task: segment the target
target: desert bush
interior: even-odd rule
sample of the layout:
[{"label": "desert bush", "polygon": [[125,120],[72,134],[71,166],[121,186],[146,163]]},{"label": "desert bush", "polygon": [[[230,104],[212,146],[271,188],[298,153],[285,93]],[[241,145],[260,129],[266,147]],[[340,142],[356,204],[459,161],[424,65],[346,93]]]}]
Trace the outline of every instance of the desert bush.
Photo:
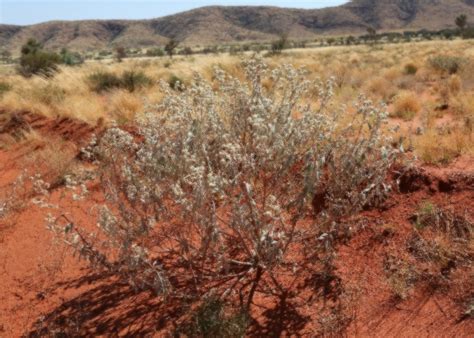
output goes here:
[{"label": "desert bush", "polygon": [[404,73],[407,75],[415,75],[417,73],[418,69],[418,68],[415,64],[411,63],[407,63],[404,67]]},{"label": "desert bush", "polygon": [[11,90],[12,88],[12,87],[9,83],[1,81],[0,82],[0,99],[2,95],[7,92]]},{"label": "desert bush", "polygon": [[115,88],[120,88],[121,84],[120,78],[116,75],[112,73],[104,71],[99,71],[89,75],[87,79],[92,90],[99,93],[105,91]]},{"label": "desert bush", "polygon": [[30,77],[33,75],[42,75],[48,77],[53,75],[58,69],[58,64],[61,63],[61,59],[58,54],[49,52],[43,50],[42,45],[32,38],[22,47],[19,64],[17,69],[18,73],[25,77]]},{"label": "desert bush", "polygon": [[56,66],[60,63],[60,59],[57,54],[40,51],[36,52],[37,53],[21,56],[18,71],[22,76],[26,77],[30,77],[33,75],[42,75],[48,77],[52,76],[58,70],[58,66]]},{"label": "desert bush", "polygon": [[[262,281],[277,294],[285,294],[289,275],[296,280],[309,273],[323,273],[330,266],[337,240],[350,232],[346,220],[364,207],[375,204],[384,198],[389,188],[384,182],[387,172],[399,152],[390,146],[392,140],[381,130],[388,114],[361,95],[353,113],[332,106],[333,81],[314,83],[306,79],[306,72],[287,65],[270,70],[260,58],[252,58],[244,63],[246,80],[239,80],[219,69],[215,69],[215,84],[210,84],[197,75],[185,91],[173,91],[166,82],[161,85],[165,97],[162,103],[141,116],[133,133],[114,127],[107,130],[102,137],[84,151],[97,161],[93,173],[103,190],[106,202],[98,208],[98,223],[101,234],[89,233],[66,214],[52,211],[47,224],[58,236],[65,236],[68,243],[95,268],[108,270],[127,281],[137,289],[144,288],[179,299],[198,299],[211,293],[222,300],[239,295],[244,309],[248,310],[253,304],[255,294],[261,292]],[[304,102],[303,98],[315,89],[319,103],[316,110]],[[271,91],[266,91],[261,83],[270,77],[274,84]],[[84,180],[78,175],[70,180],[71,189]],[[347,115],[352,115],[348,124]]]},{"label": "desert bush", "polygon": [[428,62],[431,67],[437,71],[448,74],[452,75],[458,73],[461,67],[465,65],[467,61],[462,57],[443,55],[439,55],[428,59]]},{"label": "desert bush", "polygon": [[165,55],[165,53],[163,49],[159,48],[151,48],[153,49],[149,49],[146,51],[146,55],[152,57],[160,57]]},{"label": "desert bush", "polygon": [[280,55],[283,50],[284,49],[288,47],[288,35],[286,34],[281,34],[278,40],[272,42],[270,52],[271,55]]},{"label": "desert bush", "polygon": [[61,51],[60,55],[62,63],[68,66],[76,66],[84,63],[84,59],[80,53],[76,52],[72,52],[68,50],[64,47]]},{"label": "desert bush", "polygon": [[184,83],[182,79],[176,75],[174,74],[173,74],[169,77],[168,81],[169,87],[175,90],[183,90],[184,86],[183,88]]},{"label": "desert bush", "polygon": [[143,73],[145,72],[140,71],[128,70],[130,71],[126,71],[122,74],[120,83],[122,87],[126,89],[130,92],[134,92],[137,89],[145,87],[150,85],[152,82],[150,78]]},{"label": "desert bush", "polygon": [[141,71],[129,70],[131,71],[126,71],[120,76],[116,75],[116,74],[104,71],[99,71],[89,75],[87,79],[92,90],[99,93],[113,89],[119,88],[123,88],[131,92],[135,91],[135,90],[149,85],[152,83],[151,79],[147,76]]},{"label": "desert bush", "polygon": [[421,105],[418,97],[414,93],[408,92],[401,92],[395,99],[393,103],[393,116],[406,120],[412,120],[421,109]]}]

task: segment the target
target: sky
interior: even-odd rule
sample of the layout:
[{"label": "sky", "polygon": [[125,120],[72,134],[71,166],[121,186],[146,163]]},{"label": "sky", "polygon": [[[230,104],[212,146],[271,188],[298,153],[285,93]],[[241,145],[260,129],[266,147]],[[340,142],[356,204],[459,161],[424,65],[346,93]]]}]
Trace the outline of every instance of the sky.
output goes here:
[{"label": "sky", "polygon": [[266,5],[297,8],[320,8],[339,5],[348,1],[342,0],[257,0],[252,1],[240,0],[0,0],[0,24],[7,24],[25,25],[55,20],[105,19],[143,19],[154,18],[176,13],[198,7],[212,5]]}]

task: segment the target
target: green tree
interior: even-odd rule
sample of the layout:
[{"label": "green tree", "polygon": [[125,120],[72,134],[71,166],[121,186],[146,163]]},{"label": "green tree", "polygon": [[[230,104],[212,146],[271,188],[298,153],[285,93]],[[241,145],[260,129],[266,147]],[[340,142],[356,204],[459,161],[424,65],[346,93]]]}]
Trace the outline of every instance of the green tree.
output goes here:
[{"label": "green tree", "polygon": [[459,15],[455,20],[455,23],[456,25],[459,29],[461,35],[463,36],[468,22],[467,17],[465,14],[461,14],[463,15]]},{"label": "green tree", "polygon": [[370,26],[367,29],[368,36],[369,40],[373,46],[373,43],[374,45],[376,41],[376,37],[377,33],[375,28]]},{"label": "green tree", "polygon": [[273,42],[271,46],[271,50],[272,54],[281,54],[282,50],[286,48],[288,44],[288,35],[285,33],[280,34],[280,35],[278,40]]},{"label": "green tree", "polygon": [[165,51],[168,55],[171,59],[175,53],[176,48],[178,47],[179,43],[178,41],[174,39],[170,39],[166,45],[165,46]]}]

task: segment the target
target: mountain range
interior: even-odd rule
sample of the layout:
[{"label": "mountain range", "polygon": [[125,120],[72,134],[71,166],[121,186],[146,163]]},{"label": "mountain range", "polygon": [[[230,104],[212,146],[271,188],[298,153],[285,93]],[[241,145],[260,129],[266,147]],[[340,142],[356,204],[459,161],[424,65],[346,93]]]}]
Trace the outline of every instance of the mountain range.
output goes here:
[{"label": "mountain range", "polygon": [[160,18],[144,20],[93,20],[71,21],[53,21],[28,26],[0,25],[0,46],[15,53],[26,40],[32,37],[43,43],[46,48],[55,49],[66,47],[73,50],[82,51],[104,49],[119,45],[126,47],[146,47],[162,45],[171,38],[179,40],[183,45],[212,45],[251,41],[269,41],[284,33],[293,39],[313,39],[322,35],[345,34],[357,34],[366,32],[367,27],[372,27],[380,31],[427,29],[431,30],[454,27],[454,19],[461,14],[465,14],[474,21],[474,0],[353,0],[341,6],[318,9],[300,9],[254,6],[235,6],[231,7],[219,6],[204,7]]}]

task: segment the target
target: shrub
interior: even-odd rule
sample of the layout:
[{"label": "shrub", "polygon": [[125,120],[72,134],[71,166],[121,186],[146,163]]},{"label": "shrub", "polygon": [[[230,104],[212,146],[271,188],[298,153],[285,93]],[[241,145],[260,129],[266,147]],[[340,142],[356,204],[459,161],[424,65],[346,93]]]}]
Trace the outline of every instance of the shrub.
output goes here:
[{"label": "shrub", "polygon": [[131,70],[129,71],[125,71],[120,77],[114,74],[109,72],[101,71],[91,74],[88,78],[88,80],[92,90],[99,93],[113,89],[119,88],[123,88],[131,92],[135,91],[137,89],[150,85],[152,82],[150,78],[145,75],[142,71],[135,71]]},{"label": "shrub", "polygon": [[168,83],[171,88],[175,90],[183,90],[183,87],[184,83],[182,79],[174,74],[173,75],[172,74],[168,80]]},{"label": "shrub", "polygon": [[171,59],[175,53],[176,48],[179,46],[179,41],[178,41],[174,39],[170,39],[167,44],[166,44],[164,49],[166,53]]},{"label": "shrub", "polygon": [[5,82],[1,81],[0,82],[0,99],[2,95],[7,92],[11,90],[12,88],[13,87],[9,84]]},{"label": "shrub", "polygon": [[112,73],[104,71],[98,71],[88,76],[88,81],[90,85],[92,90],[99,93],[116,88],[118,88],[121,86],[121,82],[120,78],[116,75]]},{"label": "shrub", "polygon": [[127,57],[127,53],[126,49],[122,46],[117,46],[115,49],[115,58],[117,62],[122,62],[123,59]]},{"label": "shrub", "polygon": [[44,51],[41,44],[39,44],[35,39],[30,39],[22,48],[21,55],[18,68],[17,69],[18,73],[25,77],[30,77],[34,75],[42,75],[48,77],[52,76],[58,69],[58,64],[61,63],[61,58],[58,54]]},{"label": "shrub", "polygon": [[434,69],[438,71],[452,75],[458,73],[458,72],[465,63],[466,65],[466,59],[459,57],[443,55],[440,55],[433,57],[428,60],[430,66]]},{"label": "shrub", "polygon": [[273,42],[271,45],[271,54],[276,55],[281,54],[282,50],[288,47],[288,35],[286,34],[281,34],[278,40]]},{"label": "shrub", "polygon": [[412,63],[409,63],[404,66],[404,73],[407,75],[415,75],[417,73],[418,69],[418,67]]},{"label": "shrub", "polygon": [[151,84],[152,80],[141,71],[137,71],[129,70],[131,71],[126,71],[122,74],[121,79],[121,87],[126,88],[129,92],[133,92],[137,89],[148,86]]},{"label": "shrub", "polygon": [[194,53],[191,47],[188,46],[186,47],[182,50],[181,49],[180,54],[188,56],[194,54]]},{"label": "shrub", "polygon": [[146,55],[152,57],[160,57],[165,55],[165,52],[160,48],[152,48],[154,49],[149,49],[146,51]]},{"label": "shrub", "polygon": [[61,51],[60,55],[62,63],[69,66],[75,66],[84,63],[84,59],[81,54],[80,54],[76,52],[71,52],[65,48],[64,47]]},{"label": "shrub", "polygon": [[405,120],[410,120],[414,118],[417,113],[421,110],[421,105],[419,102],[419,98],[414,94],[410,92],[403,92],[396,97],[393,104],[393,111],[392,116],[404,119]]},{"label": "shrub", "polygon": [[[97,209],[100,234],[91,235],[60,209],[53,210],[48,220],[49,228],[73,246],[79,255],[97,269],[106,269],[138,289],[149,289],[177,300],[196,300],[213,294],[221,300],[240,296],[245,311],[251,308],[264,280],[266,288],[274,290],[276,298],[286,294],[288,275],[300,278],[323,274],[330,269],[337,240],[350,232],[347,219],[362,209],[384,199],[389,188],[384,183],[387,172],[399,152],[390,146],[391,140],[382,129],[387,117],[386,112],[377,108],[367,99],[361,96],[354,112],[334,108],[331,104],[334,82],[314,83],[306,80],[306,72],[286,64],[269,72],[261,58],[253,58],[245,62],[246,80],[239,80],[217,68],[215,72],[215,84],[210,84],[197,75],[186,91],[174,91],[165,82],[161,86],[165,96],[162,103],[141,116],[133,133],[114,127],[105,131],[102,137],[84,151],[96,159],[95,170],[82,179],[79,173],[70,188],[84,186],[85,178],[96,177],[107,201]],[[315,111],[302,100],[316,85],[320,107]],[[261,83],[270,77],[274,83],[272,90],[265,90]],[[352,114],[349,125],[346,114]]]}]

